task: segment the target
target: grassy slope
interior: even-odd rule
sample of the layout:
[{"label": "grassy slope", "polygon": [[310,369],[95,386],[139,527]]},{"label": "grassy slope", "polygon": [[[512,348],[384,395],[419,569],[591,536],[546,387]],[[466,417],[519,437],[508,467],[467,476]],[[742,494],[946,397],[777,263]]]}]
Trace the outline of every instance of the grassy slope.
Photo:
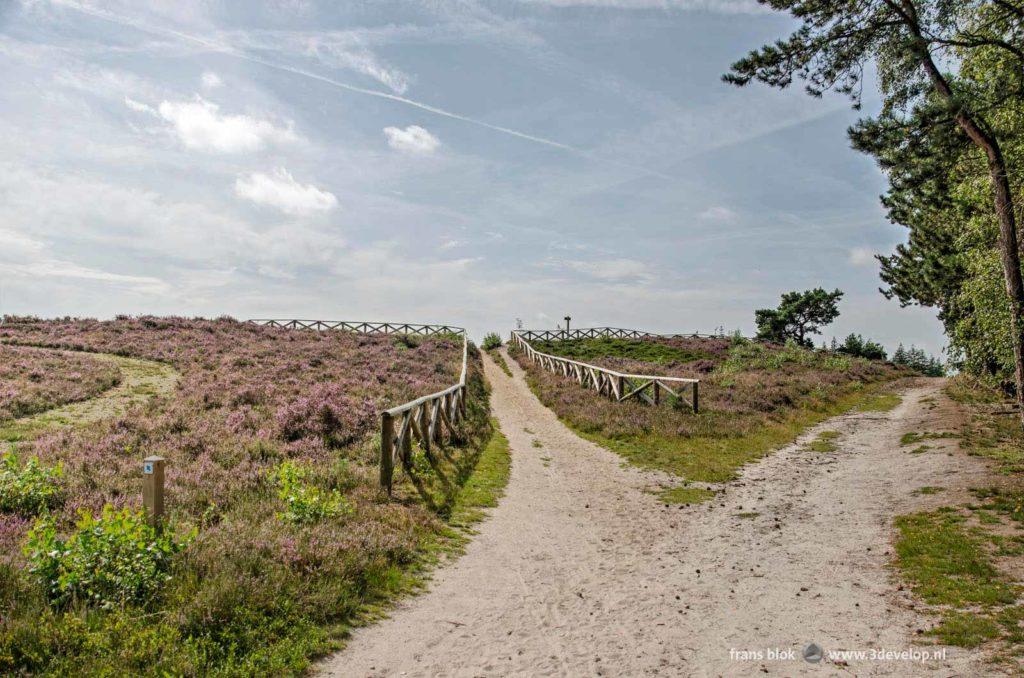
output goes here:
[{"label": "grassy slope", "polygon": [[[729,348],[727,340],[710,340],[706,351],[695,340],[687,340],[684,348],[641,340],[583,340],[547,343],[544,348],[558,355],[569,353],[603,364],[645,369],[633,356],[657,356],[660,364],[647,366],[649,372],[660,366],[663,373],[688,375],[696,364],[702,365],[702,413],[696,416],[684,410],[654,408],[634,403],[615,403],[522,361],[532,390],[578,434],[617,453],[638,466],[665,471],[694,482],[717,483],[732,480],[740,467],[793,440],[808,428],[832,416],[854,409],[886,410],[898,404],[900,398],[884,391],[892,380],[907,375],[894,369],[825,354],[821,355],[781,347],[765,348],[747,345]],[[664,493],[663,500],[689,503],[709,498],[713,494],[685,488]],[[593,411],[622,421],[611,425],[594,420]],[[858,375],[845,380],[842,374],[855,368]],[[760,399],[768,403],[762,413]]]},{"label": "grassy slope", "polygon": [[[987,645],[993,660],[1020,670],[1024,661],[1024,605],[1019,579],[1024,551],[1024,438],[1017,418],[999,394],[962,375],[950,381],[946,393],[967,408],[971,416],[960,432],[961,446],[967,454],[989,457],[997,462],[997,472],[1007,477],[999,479],[999,487],[973,489],[976,501],[901,516],[896,519],[896,569],[929,611],[936,615],[937,623],[927,634],[946,644],[971,648]],[[930,437],[956,437],[951,432],[905,436],[904,444],[910,446]],[[943,488],[922,489],[922,494],[938,494]]]},{"label": "grassy slope", "polygon": [[691,347],[676,346],[669,343],[656,340],[638,340],[615,338],[602,338],[559,341],[538,341],[531,344],[538,351],[566,357],[585,362],[597,362],[611,356],[658,364],[683,363],[708,357],[707,353]]}]

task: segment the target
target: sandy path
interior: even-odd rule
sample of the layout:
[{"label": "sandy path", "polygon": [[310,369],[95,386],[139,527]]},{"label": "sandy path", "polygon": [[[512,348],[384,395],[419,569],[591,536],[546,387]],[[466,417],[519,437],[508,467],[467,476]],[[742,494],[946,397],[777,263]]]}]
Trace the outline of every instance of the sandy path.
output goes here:
[{"label": "sandy path", "polygon": [[[948,409],[934,383],[907,391],[903,404],[889,413],[856,413],[831,419],[798,442],[826,429],[841,431],[838,451],[822,455],[792,445],[753,465],[712,504],[683,508],[662,506],[648,491],[665,476],[623,467],[619,457],[574,435],[528,391],[517,363],[508,359],[515,378],[509,378],[484,356],[493,409],[513,449],[513,467],[507,493],[461,559],[437,573],[428,593],[401,603],[390,618],[356,633],[347,649],[318,665],[325,674],[343,676],[636,675],[982,675],[991,671],[965,650],[949,649],[946,659],[919,664],[905,661],[850,661],[848,666],[807,664],[799,653],[812,640],[828,650],[879,648],[901,650],[912,647],[915,630],[928,625],[897,592],[887,570],[891,516],[921,504],[911,491],[926,485],[963,487],[985,470],[978,460],[944,451],[956,441],[938,441],[933,452],[915,455],[897,445],[903,431],[948,430]],[[797,659],[745,661],[730,658],[730,650],[795,649]]]},{"label": "sandy path", "polygon": [[0,449],[5,449],[15,442],[32,438],[53,429],[84,425],[124,413],[129,407],[159,395],[168,395],[174,390],[180,375],[169,365],[158,362],[102,353],[88,353],[96,360],[115,364],[121,372],[121,383],[89,399],[71,403],[30,416],[12,420],[0,426]]}]

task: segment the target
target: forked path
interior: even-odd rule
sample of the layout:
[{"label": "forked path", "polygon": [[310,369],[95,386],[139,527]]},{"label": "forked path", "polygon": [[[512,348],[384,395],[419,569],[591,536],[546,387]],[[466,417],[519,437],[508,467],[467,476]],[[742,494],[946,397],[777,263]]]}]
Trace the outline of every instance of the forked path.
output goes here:
[{"label": "forked path", "polygon": [[[513,467],[506,495],[457,562],[438,571],[427,593],[400,603],[389,619],[356,632],[347,649],[319,664],[320,671],[337,676],[637,675],[692,676],[745,675],[982,675],[992,672],[966,651],[950,649],[945,660],[918,663],[899,661],[805,662],[799,652],[812,641],[827,649],[912,649],[916,630],[928,625],[898,593],[888,568],[892,516],[920,505],[912,491],[923,486],[965,487],[984,467],[962,454],[947,455],[940,442],[929,454],[911,454],[897,442],[904,431],[948,430],[947,409],[936,383],[907,390],[902,404],[890,413],[853,413],[830,420],[794,444],[751,466],[714,503],[683,508],[663,506],[649,490],[666,477],[623,466],[619,457],[574,435],[527,390],[521,369],[511,359],[512,379],[485,358],[494,412],[511,443]],[[824,428],[841,432],[836,453],[809,452],[799,445]],[[729,649],[755,651],[769,648],[796,651],[796,660],[745,660]]]}]

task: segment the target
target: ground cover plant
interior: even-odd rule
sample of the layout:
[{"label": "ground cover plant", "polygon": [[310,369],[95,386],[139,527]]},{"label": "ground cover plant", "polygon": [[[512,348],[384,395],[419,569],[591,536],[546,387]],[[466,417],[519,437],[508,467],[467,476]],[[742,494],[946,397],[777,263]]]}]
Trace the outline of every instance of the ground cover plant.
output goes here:
[{"label": "ground cover plant", "polygon": [[534,343],[535,349],[563,356],[585,358],[589,362],[623,372],[701,378],[701,413],[695,416],[689,409],[685,397],[672,406],[654,407],[633,401],[614,402],[563,377],[547,372],[526,360],[522,351],[513,351],[542,401],[584,436],[619,453],[638,465],[664,470],[693,481],[723,482],[733,478],[738,467],[793,439],[807,427],[837,413],[864,403],[881,407],[873,398],[884,385],[912,373],[885,363],[836,353],[810,350],[794,345],[764,344],[733,337],[707,338],[679,337],[635,340],[605,339]]},{"label": "ground cover plant", "polygon": [[48,351],[28,347],[0,345],[0,423],[42,412],[67,403],[88,399],[120,383],[121,375],[116,365],[85,354]]},{"label": "ground cover plant", "polygon": [[[487,445],[491,430],[478,352],[471,350],[468,411],[461,444],[447,447],[448,481],[423,483],[438,511],[429,510],[409,482],[398,482],[395,500],[386,501],[377,487],[378,411],[454,384],[461,367],[461,337],[390,337],[266,328],[225,319],[124,318],[113,321],[75,320],[14,323],[0,328],[0,341],[116,354],[170,363],[181,375],[175,390],[112,418],[18,442],[0,478],[0,672],[44,674],[277,675],[301,672],[311,656],[336,646],[345,629],[369,615],[376,605],[417,584],[421,568],[457,540],[446,516],[464,522],[473,505],[486,505],[503,482],[501,446]],[[141,459],[152,453],[167,458],[167,527],[157,534],[141,521]],[[41,473],[58,489],[54,496],[37,493]],[[477,463],[487,470],[487,481],[472,485]],[[474,488],[467,499],[457,490],[468,483]]]}]

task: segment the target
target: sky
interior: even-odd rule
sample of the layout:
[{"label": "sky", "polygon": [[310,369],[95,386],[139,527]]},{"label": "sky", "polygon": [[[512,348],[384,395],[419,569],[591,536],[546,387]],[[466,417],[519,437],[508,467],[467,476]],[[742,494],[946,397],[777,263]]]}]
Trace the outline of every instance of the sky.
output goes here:
[{"label": "sky", "polygon": [[820,286],[845,290],[840,316],[824,337],[859,332],[893,348],[899,341],[939,352],[945,343],[933,309],[901,308],[881,295],[875,253],[890,253],[906,232],[887,221],[878,199],[887,184],[872,160],[849,149],[845,129],[879,104],[871,86],[861,113],[840,96],[808,97],[798,86],[784,92],[757,85],[739,89],[720,80],[734,60],[793,29],[793,21],[747,0],[381,0],[154,1],[0,0],[0,312],[43,316],[141,314],[435,322],[467,326],[472,336],[516,327],[550,328],[570,314],[574,327],[611,326],[666,332],[754,331],[753,309],[774,306],[783,292]]}]

